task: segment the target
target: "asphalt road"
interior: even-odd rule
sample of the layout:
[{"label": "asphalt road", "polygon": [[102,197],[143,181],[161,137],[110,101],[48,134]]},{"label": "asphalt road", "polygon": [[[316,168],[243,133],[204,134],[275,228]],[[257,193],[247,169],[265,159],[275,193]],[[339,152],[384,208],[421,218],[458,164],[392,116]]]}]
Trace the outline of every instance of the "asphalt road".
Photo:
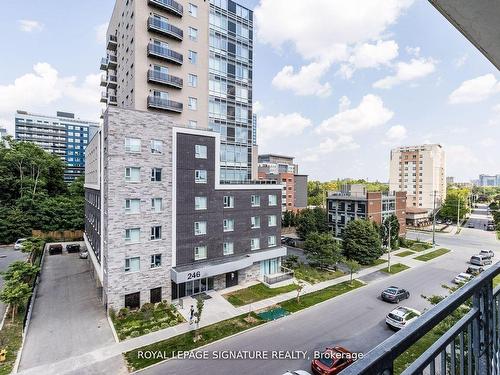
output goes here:
[{"label": "asphalt road", "polygon": [[[478,229],[463,228],[459,235],[451,234],[437,234],[437,245],[452,249],[452,252],[436,259],[389,278],[371,280],[369,285],[306,310],[276,321],[243,334],[209,345],[203,349],[211,357],[215,351],[229,350],[236,351],[265,351],[269,353],[276,350],[295,351],[308,351],[305,359],[269,360],[171,360],[143,371],[141,374],[164,374],[175,375],[199,373],[212,374],[238,374],[242,375],[259,374],[283,374],[288,370],[309,369],[311,356],[315,350],[322,351],[326,346],[341,345],[355,352],[367,352],[394,333],[385,325],[385,315],[395,307],[379,300],[380,291],[389,285],[396,285],[410,290],[411,298],[400,303],[421,311],[431,306],[420,295],[445,295],[446,291],[442,288],[441,284],[451,284],[451,280],[459,273],[465,271],[468,259],[480,249],[487,248],[496,251],[495,260],[500,259],[500,243],[496,239],[494,233]],[[487,218],[485,209],[475,211],[471,218],[480,226]],[[412,234],[408,237],[428,239],[432,236],[425,233]]]},{"label": "asphalt road", "polygon": [[[17,260],[26,259],[27,254],[14,250],[13,245],[0,245],[0,272],[6,271],[9,265],[13,262]],[[5,305],[0,302],[0,320],[2,319],[5,312]],[[3,288],[3,279],[0,275],[0,289]]]}]

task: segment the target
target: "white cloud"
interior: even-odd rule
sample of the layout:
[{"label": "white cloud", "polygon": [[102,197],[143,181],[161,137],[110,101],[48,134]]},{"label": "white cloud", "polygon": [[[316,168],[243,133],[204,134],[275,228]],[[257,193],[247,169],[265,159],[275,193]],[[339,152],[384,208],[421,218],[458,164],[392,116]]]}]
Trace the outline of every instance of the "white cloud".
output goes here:
[{"label": "white cloud", "polygon": [[459,68],[463,66],[466,62],[468,58],[468,54],[465,54],[453,60],[453,63],[456,68]]},{"label": "white cloud", "polygon": [[405,49],[408,54],[413,56],[415,57],[419,57],[420,55],[421,48],[419,47],[411,47],[407,46]]},{"label": "white cloud", "polygon": [[386,77],[380,80],[376,81],[373,85],[374,88],[388,89],[401,83],[415,80],[427,76],[435,71],[436,61],[431,58],[414,58],[407,62],[399,62],[395,65],[396,70],[394,75]]},{"label": "white cloud", "polygon": [[280,139],[284,137],[295,136],[301,135],[305,129],[312,126],[312,121],[295,112],[294,113],[286,114],[281,113],[276,116],[264,116],[259,118],[258,129],[257,136],[258,134],[258,145],[265,144],[265,143],[270,140]]},{"label": "white cloud", "polygon": [[328,70],[331,65],[327,62],[320,63],[318,62],[313,62],[308,65],[302,66],[298,72],[295,72],[293,67],[289,65],[286,66],[272,79],[272,85],[281,90],[291,90],[297,95],[303,96],[306,95],[316,95],[320,97],[328,97],[331,93],[331,87],[329,83],[321,83],[320,81],[322,77]]},{"label": "white cloud", "polygon": [[307,148],[304,155],[301,160],[308,161],[318,161],[321,156],[330,154],[336,151],[345,150],[352,150],[356,149],[360,147],[354,140],[352,136],[348,135],[341,135],[336,138],[328,138],[321,142],[318,146],[314,148]]},{"label": "white cloud", "polygon": [[500,84],[493,74],[488,74],[462,82],[462,84],[450,94],[449,101],[451,104],[470,103],[479,102],[487,99],[500,91]]},{"label": "white cloud", "polygon": [[399,142],[403,140],[407,137],[407,130],[404,126],[400,125],[395,125],[388,129],[386,133],[386,142],[389,143],[395,143]]},{"label": "white cloud", "polygon": [[500,104],[496,104],[496,105],[492,107],[492,109],[495,113],[496,112],[500,113]]},{"label": "white cloud", "polygon": [[94,27],[96,38],[97,42],[100,44],[105,44],[106,42],[106,36],[109,23],[107,22],[105,23],[104,23]]},{"label": "white cloud", "polygon": [[30,32],[39,31],[43,30],[44,26],[44,25],[37,21],[33,20],[20,20],[18,21],[20,30],[24,32]]},{"label": "white cloud", "polygon": [[261,113],[264,107],[262,103],[259,101],[257,100],[253,102],[253,112],[254,114],[258,114]]},{"label": "white cloud", "polygon": [[384,106],[382,99],[377,96],[369,94],[363,97],[359,105],[355,108],[349,109],[345,107],[345,98],[341,98],[340,107],[344,109],[335,115],[323,121],[316,130],[319,134],[330,132],[340,134],[351,134],[356,132],[363,131],[385,124],[393,117],[394,113]]}]

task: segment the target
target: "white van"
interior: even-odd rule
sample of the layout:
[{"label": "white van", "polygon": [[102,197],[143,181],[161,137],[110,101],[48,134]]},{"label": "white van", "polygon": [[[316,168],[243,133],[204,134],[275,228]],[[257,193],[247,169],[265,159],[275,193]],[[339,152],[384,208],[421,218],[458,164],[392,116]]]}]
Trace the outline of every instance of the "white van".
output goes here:
[{"label": "white van", "polygon": [[480,254],[476,255],[475,255],[470,258],[470,264],[476,265],[479,266],[483,266],[492,264],[492,259],[483,255],[478,255]]}]

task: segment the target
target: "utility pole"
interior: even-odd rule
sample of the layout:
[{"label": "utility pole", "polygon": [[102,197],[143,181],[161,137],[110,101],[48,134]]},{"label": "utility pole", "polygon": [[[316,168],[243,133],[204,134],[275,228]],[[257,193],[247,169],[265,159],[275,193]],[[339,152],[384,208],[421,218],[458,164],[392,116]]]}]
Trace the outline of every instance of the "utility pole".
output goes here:
[{"label": "utility pole", "polygon": [[460,223],[460,197],[457,197],[457,203],[458,201],[457,210],[457,234],[459,233]]},{"label": "utility pole", "polygon": [[387,220],[389,221],[388,236],[388,271],[389,275],[391,271],[391,227],[392,225],[391,221],[393,220]]},{"label": "utility pole", "polygon": [[435,246],[435,238],[436,220],[436,190],[434,190],[433,203],[433,221],[432,240],[432,245]]}]

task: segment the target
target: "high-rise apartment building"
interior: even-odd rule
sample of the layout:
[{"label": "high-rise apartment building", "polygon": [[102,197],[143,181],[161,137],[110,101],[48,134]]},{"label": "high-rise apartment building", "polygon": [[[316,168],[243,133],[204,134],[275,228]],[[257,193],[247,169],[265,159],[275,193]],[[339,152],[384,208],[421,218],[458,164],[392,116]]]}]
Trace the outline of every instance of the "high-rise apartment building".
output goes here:
[{"label": "high-rise apartment building", "polygon": [[107,88],[100,100],[108,105],[115,105],[126,108],[168,113],[176,124],[200,129],[208,128],[221,133],[221,170],[220,177],[222,181],[243,181],[251,179],[252,167],[252,77],[253,45],[253,12],[229,0],[151,0],[145,1],[117,0],[107,33],[107,55],[101,62],[101,69],[106,71],[101,84]]},{"label": "high-rise apartment building", "polygon": [[405,191],[407,195],[407,203],[408,207],[416,207],[431,210],[435,207],[439,207],[446,197],[446,170],[445,153],[441,145],[437,144],[424,144],[426,145],[399,147],[391,150],[390,161],[390,174],[389,185],[390,191]]},{"label": "high-rise apartment building", "polygon": [[95,122],[77,119],[73,113],[63,112],[57,112],[56,116],[52,116],[40,115],[18,110],[15,116],[15,139],[21,141],[27,141],[32,142],[47,151],[57,155],[62,159],[66,166],[64,173],[64,178],[66,182],[71,182],[78,176],[83,175],[85,167],[85,149],[89,141],[99,128],[99,124]]}]

